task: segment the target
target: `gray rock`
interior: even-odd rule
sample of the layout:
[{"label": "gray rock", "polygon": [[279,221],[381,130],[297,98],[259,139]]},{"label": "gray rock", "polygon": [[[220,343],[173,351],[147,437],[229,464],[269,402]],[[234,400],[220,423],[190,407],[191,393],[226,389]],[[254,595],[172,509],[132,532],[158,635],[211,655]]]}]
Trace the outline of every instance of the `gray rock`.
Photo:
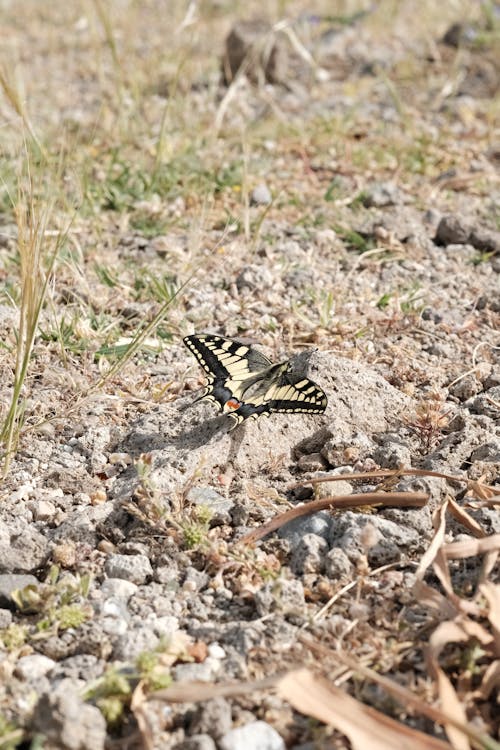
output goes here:
[{"label": "gray rock", "polygon": [[325,575],[331,579],[343,582],[352,577],[353,567],[349,559],[343,550],[337,547],[333,547],[327,554],[324,561]]},{"label": "gray rock", "polygon": [[111,554],[106,561],[105,566],[106,575],[110,578],[120,578],[136,584],[142,584],[153,575],[153,570],[149,559],[143,555],[131,555]]},{"label": "gray rock", "polygon": [[0,606],[11,608],[11,609],[15,607],[14,603],[11,597],[12,592],[18,589],[22,589],[29,585],[36,586],[40,583],[33,575],[25,574],[0,574]]},{"label": "gray rock", "polygon": [[304,589],[301,581],[294,579],[289,580],[285,579],[277,579],[277,580],[265,583],[255,594],[255,603],[258,614],[263,616],[273,612],[280,612],[286,615],[303,615],[305,606]]},{"label": "gray rock", "polygon": [[78,655],[69,657],[56,663],[50,675],[51,679],[59,682],[64,679],[69,679],[74,681],[81,680],[88,682],[98,678],[103,672],[105,668],[105,662],[93,655],[89,654],[80,654]]},{"label": "gray rock", "polygon": [[465,221],[462,217],[455,215],[445,215],[440,221],[436,232],[435,243],[441,245],[467,244],[471,233],[471,227],[469,222]]},{"label": "gray rock", "polygon": [[65,680],[59,687],[46,693],[41,696],[35,708],[32,722],[34,730],[44,735],[48,741],[62,750],[104,750],[106,735],[106,722],[99,709],[84,702],[77,691]]},{"label": "gray rock", "polygon": [[300,470],[306,472],[316,472],[323,471],[326,467],[326,462],[322,455],[318,452],[311,453],[301,456],[297,463]]},{"label": "gray rock", "polygon": [[198,706],[194,713],[190,726],[190,732],[196,734],[207,734],[216,739],[220,738],[231,730],[232,722],[232,713],[230,704],[223,698],[215,698]]},{"label": "gray rock", "polygon": [[219,746],[220,750],[285,750],[285,743],[275,729],[265,722],[261,721],[256,721],[231,730],[219,741]]},{"label": "gray rock", "polygon": [[159,643],[159,639],[150,627],[141,627],[143,628],[130,630],[123,635],[119,637],[115,644],[113,651],[113,659],[124,661],[129,661],[134,659],[143,652],[154,650]]},{"label": "gray rock", "polygon": [[202,505],[206,506],[212,511],[213,517],[212,521],[220,523],[227,523],[230,519],[229,514],[234,505],[234,500],[224,497],[211,487],[197,486],[190,489],[187,496],[189,501],[197,505]]},{"label": "gray rock", "polygon": [[331,546],[341,548],[352,562],[356,562],[362,555],[366,555],[371,565],[378,566],[401,559],[401,551],[408,552],[418,547],[420,537],[416,530],[399,525],[380,516],[373,515],[359,514],[348,511],[338,518],[331,540]]},{"label": "gray rock", "polygon": [[198,734],[190,737],[173,748],[173,750],[217,750],[214,740],[208,734]]},{"label": "gray rock", "polygon": [[317,573],[322,571],[324,567],[325,556],[328,551],[328,544],[322,537],[312,534],[305,534],[293,548],[290,561],[290,565],[291,569],[295,574],[302,575],[310,573]]},{"label": "gray rock", "polygon": [[320,537],[324,539],[328,539],[332,530],[333,522],[331,515],[326,511],[320,511],[320,512],[301,518],[294,519],[284,526],[279,529],[278,536],[289,541],[292,548],[298,544],[303,536],[307,534],[311,534]]},{"label": "gray rock", "polygon": [[251,204],[256,205],[267,205],[271,204],[272,200],[272,196],[270,191],[266,184],[262,183],[255,187],[252,191],[250,195],[250,200]]},{"label": "gray rock", "polygon": [[42,677],[52,670],[56,664],[55,661],[41,654],[32,654],[20,658],[16,664],[14,673],[19,679],[30,682],[40,679]]},{"label": "gray rock", "polygon": [[10,610],[6,609],[0,609],[0,630],[8,627],[12,622],[12,614]]},{"label": "gray rock", "polygon": [[371,456],[376,463],[385,468],[396,469],[402,467],[409,468],[412,464],[412,457],[410,449],[405,440],[396,434],[392,433],[388,433],[377,437],[377,441],[380,442],[379,446],[372,452]]},{"label": "gray rock", "polygon": [[362,202],[364,206],[368,208],[373,207],[382,207],[395,205],[408,202],[408,198],[398,186],[392,182],[381,182],[372,184],[363,190],[363,195]]},{"label": "gray rock", "polygon": [[0,540],[0,573],[27,573],[41,567],[48,559],[50,552],[50,546],[47,538],[34,528],[23,523],[15,523],[10,526],[5,525]]},{"label": "gray rock", "polygon": [[473,375],[469,375],[466,377],[461,379],[449,389],[450,394],[460,401],[465,401],[475,396],[483,390],[482,384],[477,377]]},{"label": "gray rock", "polygon": [[214,680],[221,667],[221,661],[208,657],[203,663],[180,664],[174,667],[173,672],[175,681],[184,682],[189,682],[193,681],[210,682]]},{"label": "gray rock", "polygon": [[500,439],[494,439],[481,445],[472,452],[471,457],[471,461],[477,461],[500,462]]},{"label": "gray rock", "polygon": [[494,404],[500,400],[500,386],[496,386],[491,388],[486,392],[478,395],[466,403],[465,405],[473,413],[488,416],[494,419],[498,419],[498,409]]},{"label": "gray rock", "polygon": [[51,532],[51,536],[54,541],[62,540],[66,542],[70,540],[81,543],[96,546],[98,542],[97,528],[99,524],[104,522],[113,510],[113,503],[104,503],[100,505],[90,506],[81,506],[75,511],[69,514],[64,522]]},{"label": "gray rock", "polygon": [[137,591],[138,587],[135,583],[121,578],[106,578],[101,585],[101,592],[104,597],[122,599],[126,601]]}]

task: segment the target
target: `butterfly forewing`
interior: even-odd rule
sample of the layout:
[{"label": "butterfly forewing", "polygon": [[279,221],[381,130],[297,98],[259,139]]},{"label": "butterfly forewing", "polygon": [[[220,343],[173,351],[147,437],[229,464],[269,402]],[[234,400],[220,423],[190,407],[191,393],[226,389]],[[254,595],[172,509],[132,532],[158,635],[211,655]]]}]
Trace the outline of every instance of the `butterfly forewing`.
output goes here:
[{"label": "butterfly forewing", "polygon": [[192,351],[207,374],[208,382],[204,392],[200,398],[207,398],[218,403],[224,411],[229,411],[236,425],[248,418],[276,412],[285,412],[322,413],[326,409],[327,401],[326,395],[317,385],[307,378],[297,378],[292,375],[287,362],[273,365],[269,359],[256,350],[237,341],[209,334],[187,336],[184,340],[187,347]]}]

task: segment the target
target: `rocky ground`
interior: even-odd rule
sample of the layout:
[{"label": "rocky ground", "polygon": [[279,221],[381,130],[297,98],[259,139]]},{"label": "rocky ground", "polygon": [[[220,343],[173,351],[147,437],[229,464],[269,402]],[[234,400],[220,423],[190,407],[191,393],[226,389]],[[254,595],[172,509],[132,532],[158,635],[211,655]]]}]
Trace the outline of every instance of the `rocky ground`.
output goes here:
[{"label": "rocky ground", "polygon": [[[384,716],[397,720],[411,747],[469,747],[470,738],[445,730],[440,710],[488,740],[499,739],[498,674],[500,408],[499,39],[497,7],[490,3],[458,15],[456,3],[422,3],[416,19],[413,3],[343,4],[338,17],[320,3],[313,11],[302,3],[237,6],[172,3],[168,16],[162,2],[65,4],[29,1],[5,6],[9,54],[3,61],[1,109],[5,134],[0,326],[3,418],[12,402],[15,359],[26,296],[22,280],[26,225],[43,238],[38,265],[28,271],[40,284],[47,272],[51,238],[65,232],[52,269],[19,402],[19,428],[4,464],[0,519],[0,748],[239,750],[369,747],[357,710],[373,706],[382,747],[394,747]],[[235,428],[210,402],[192,403],[206,379],[181,338],[206,331],[244,341],[278,362],[288,357],[326,392],[329,404],[324,415],[275,414]],[[357,699],[335,717],[275,681],[296,667]],[[286,510],[334,495],[345,504],[298,517],[252,543],[244,537]],[[381,674],[408,691],[400,700],[377,681]],[[393,492],[421,493],[413,508],[389,497]],[[370,496],[362,508],[347,496],[384,491],[388,502]],[[391,480],[374,473],[397,470]]]}]

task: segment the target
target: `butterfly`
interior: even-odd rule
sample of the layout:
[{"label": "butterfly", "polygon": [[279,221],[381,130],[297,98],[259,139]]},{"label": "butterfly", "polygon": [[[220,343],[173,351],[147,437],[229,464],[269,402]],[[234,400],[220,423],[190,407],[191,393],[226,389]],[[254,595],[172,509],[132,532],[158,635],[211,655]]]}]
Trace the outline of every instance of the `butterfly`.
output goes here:
[{"label": "butterfly", "polygon": [[323,413],[327,405],[327,397],[323,390],[308,378],[298,376],[294,373],[289,360],[275,364],[257,350],[236,340],[210,334],[189,335],[183,339],[184,343],[197,359],[207,375],[207,384],[202,395],[196,401],[208,399],[219,404],[222,412],[227,413],[235,422],[232,429],[248,418],[256,418],[263,414],[269,414],[274,412],[297,413]]}]

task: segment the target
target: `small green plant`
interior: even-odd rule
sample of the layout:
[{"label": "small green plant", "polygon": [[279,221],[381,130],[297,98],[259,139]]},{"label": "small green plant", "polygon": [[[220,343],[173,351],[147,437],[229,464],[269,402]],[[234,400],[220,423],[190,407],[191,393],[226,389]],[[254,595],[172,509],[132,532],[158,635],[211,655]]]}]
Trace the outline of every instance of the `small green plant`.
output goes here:
[{"label": "small green plant", "polygon": [[178,522],[183,534],[184,545],[189,549],[201,547],[208,544],[208,535],[210,522],[213,516],[211,509],[205,505],[199,505],[190,509]]},{"label": "small green plant", "polygon": [[11,623],[7,628],[0,630],[0,640],[9,652],[15,651],[23,646],[26,642],[28,638],[28,628],[24,626],[15,623]]},{"label": "small green plant", "polygon": [[109,726],[115,726],[120,722],[125,708],[129,705],[132,694],[132,685],[133,675],[131,670],[126,670],[112,665],[106,669],[105,673],[99,678],[90,684],[86,689],[83,696],[84,700],[93,702],[99,708]]},{"label": "small green plant", "polygon": [[334,229],[338,236],[343,239],[349,248],[359,252],[364,253],[374,248],[374,242],[370,238],[366,238],[362,235],[354,230],[339,226],[335,226]]},{"label": "small green plant", "polygon": [[89,685],[86,689],[83,696],[85,701],[92,701],[98,707],[110,726],[115,726],[119,724],[126,710],[130,709],[130,704],[135,689],[140,682],[148,693],[153,691],[169,687],[173,681],[168,669],[161,665],[162,654],[165,648],[165,644],[161,643],[154,651],[143,652],[136,658],[134,666],[120,666],[110,665],[102,676]]},{"label": "small green plant", "polygon": [[11,595],[19,611],[25,614],[32,614],[43,615],[36,623],[36,633],[56,632],[70,628],[77,628],[92,616],[94,610],[86,601],[90,585],[90,575],[61,575],[58,566],[52,566],[46,581],[38,585],[31,584],[21,589],[15,590]]},{"label": "small green plant", "polygon": [[0,750],[15,750],[19,745],[23,739],[24,733],[22,729],[16,728],[15,724],[9,721],[0,714]]}]

